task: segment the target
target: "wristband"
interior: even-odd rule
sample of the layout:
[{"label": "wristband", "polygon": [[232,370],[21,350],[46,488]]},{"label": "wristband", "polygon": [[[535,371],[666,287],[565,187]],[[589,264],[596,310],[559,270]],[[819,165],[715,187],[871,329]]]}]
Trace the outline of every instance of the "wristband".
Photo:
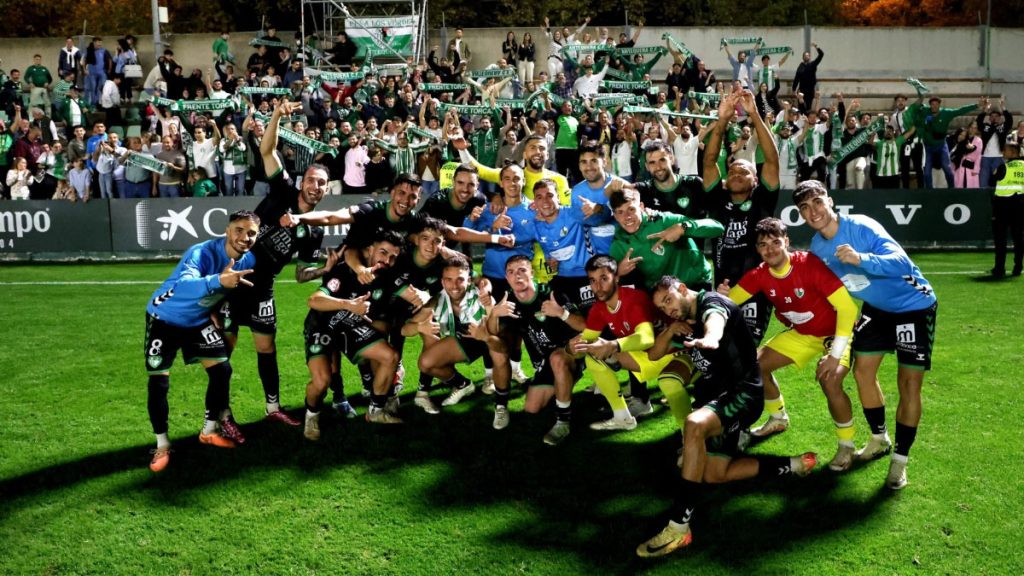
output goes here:
[{"label": "wristband", "polygon": [[499,240],[500,236],[496,234],[491,234],[490,237],[490,243],[497,244],[499,244]]},{"label": "wristband", "polygon": [[829,354],[838,360],[841,359],[850,340],[850,336],[835,336],[832,343]]},{"label": "wristband", "polygon": [[560,319],[564,322],[565,322],[569,319],[570,315],[570,314],[569,310],[564,308],[563,311],[564,312],[560,315]]}]

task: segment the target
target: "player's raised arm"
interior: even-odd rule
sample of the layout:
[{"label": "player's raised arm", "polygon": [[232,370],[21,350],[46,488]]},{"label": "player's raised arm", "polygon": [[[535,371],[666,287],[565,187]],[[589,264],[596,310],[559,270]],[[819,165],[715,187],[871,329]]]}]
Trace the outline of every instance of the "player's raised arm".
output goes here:
[{"label": "player's raised arm", "polygon": [[278,133],[280,120],[283,115],[290,115],[294,112],[300,110],[302,105],[298,102],[291,102],[283,98],[275,108],[270,119],[267,124],[260,147],[260,151],[263,161],[266,175],[268,178],[278,173],[284,167],[277,155],[276,150],[278,143]]}]

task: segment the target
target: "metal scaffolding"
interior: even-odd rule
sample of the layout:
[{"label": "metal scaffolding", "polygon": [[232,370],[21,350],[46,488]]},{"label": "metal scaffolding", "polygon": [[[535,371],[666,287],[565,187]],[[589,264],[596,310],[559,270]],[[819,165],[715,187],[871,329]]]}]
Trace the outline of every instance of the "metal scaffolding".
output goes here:
[{"label": "metal scaffolding", "polygon": [[[428,0],[347,0],[343,2],[339,0],[302,0],[301,25],[300,30],[303,42],[312,53],[314,65],[318,65],[324,51],[332,47],[337,34],[345,31],[345,21],[347,17],[362,18],[408,16],[415,16],[419,17],[411,54],[416,63],[426,53],[428,10]],[[390,55],[396,61],[405,59],[396,52]],[[380,45],[387,51],[388,46]]]}]

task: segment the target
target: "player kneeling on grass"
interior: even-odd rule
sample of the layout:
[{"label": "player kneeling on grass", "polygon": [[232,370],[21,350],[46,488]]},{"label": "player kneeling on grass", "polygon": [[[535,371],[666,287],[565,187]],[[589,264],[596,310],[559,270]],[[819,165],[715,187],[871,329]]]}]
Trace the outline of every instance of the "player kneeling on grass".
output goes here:
[{"label": "player kneeling on grass", "polygon": [[[547,445],[557,445],[569,435],[570,425],[572,388],[580,373],[578,364],[569,351],[568,346],[572,338],[585,328],[585,319],[574,312],[574,306],[565,294],[556,295],[549,285],[535,283],[531,261],[527,256],[517,255],[508,259],[504,270],[512,298],[507,294],[494,308],[488,319],[488,331],[493,334],[501,334],[507,345],[512,341],[512,334],[521,335],[533,364],[534,376],[526,393],[525,412],[538,414],[554,397],[556,405],[556,423],[542,439]],[[504,398],[507,404],[507,390]]]},{"label": "player kneeling on grass", "polygon": [[229,385],[232,372],[222,331],[211,318],[211,313],[223,298],[225,293],[241,284],[251,285],[244,277],[251,272],[255,259],[250,250],[257,236],[260,220],[253,212],[239,211],[230,215],[225,238],[211,240],[192,246],[183,256],[169,278],[154,292],[148,304],[145,345],[146,367],[149,374],[147,405],[150,419],[158,443],[149,467],[155,472],[163,471],[170,461],[170,442],[168,436],[168,394],[170,369],[179,348],[186,364],[201,362],[209,377],[206,399],[205,424],[199,438],[201,443],[227,448],[235,447],[235,442],[221,433],[225,430],[238,430],[229,413]]},{"label": "player kneeling on grass", "polygon": [[[589,311],[583,333],[572,340],[571,349],[575,354],[586,354],[585,365],[595,384],[607,400],[613,412],[612,418],[590,424],[593,430],[634,430],[638,422],[631,413],[623,396],[615,373],[619,366],[629,371],[642,383],[656,378],[681,431],[691,410],[689,397],[683,385],[692,373],[686,362],[664,354],[656,362],[649,359],[648,350],[655,344],[654,323],[655,310],[646,291],[619,285],[618,263],[609,256],[598,255],[591,258],[585,266],[596,301]],[[606,329],[617,339],[605,340],[600,336]]]},{"label": "player kneeling on grass", "polygon": [[320,439],[319,418],[321,406],[332,377],[331,358],[334,352],[344,353],[354,365],[363,360],[369,361],[374,375],[370,409],[366,415],[367,422],[393,424],[403,422],[393,413],[397,407],[397,397],[392,390],[399,356],[387,342],[385,333],[375,326],[369,315],[374,302],[379,300],[392,281],[386,271],[393,266],[404,244],[404,238],[395,231],[379,232],[371,244],[359,250],[359,261],[376,272],[374,280],[368,284],[361,284],[355,271],[347,265],[339,265],[323,276],[322,286],[308,298],[310,310],[305,321],[305,341],[307,364],[312,379],[307,387],[304,437],[314,441]]},{"label": "player kneeling on grass", "polygon": [[[423,380],[440,379],[445,386],[451,387],[451,392],[442,405],[451,407],[469,393],[472,385],[454,366],[459,363],[470,363],[489,354],[496,363],[497,378],[503,381],[507,392],[509,376],[507,354],[496,339],[487,334],[483,325],[491,304],[489,285],[477,286],[470,279],[471,265],[462,254],[453,254],[444,264],[441,274],[442,291],[435,300],[433,308],[422,308],[402,327],[402,336],[410,337],[420,333],[423,341],[423,349],[417,365]],[[416,394],[415,404],[429,414],[440,413],[423,386]]]},{"label": "player kneeling on grass", "polygon": [[788,475],[806,476],[816,464],[816,455],[810,452],[796,457],[756,456],[736,457],[740,432],[759,418],[765,404],[755,343],[736,304],[716,292],[690,290],[676,278],[667,275],[655,285],[653,298],[657,306],[674,321],[658,338],[650,354],[654,360],[683,348],[689,350],[695,369],[702,373],[694,385],[694,412],[687,417],[684,432],[684,456],[682,478],[668,524],[660,533],[638,546],[636,553],[642,557],[663,556],[690,543],[693,537],[689,527],[703,484],[721,483],[756,477],[763,479]]},{"label": "player kneeling on grass", "polygon": [[845,471],[851,466],[855,448],[853,443],[854,431],[851,402],[843,387],[843,381],[850,368],[850,343],[857,314],[856,305],[841,281],[815,255],[801,251],[789,252],[789,239],[786,225],[778,218],[765,218],[756,224],[756,248],[764,263],[744,274],[738,285],[728,291],[729,298],[739,306],[757,294],[763,294],[775,309],[775,317],[788,328],[775,335],[758,350],[758,357],[765,394],[765,409],[769,417],[761,426],[750,431],[754,437],[764,437],[787,430],[789,419],[774,372],[793,363],[801,368],[820,356],[815,375],[826,397],[829,410],[835,424],[840,447],[828,467],[834,471]]}]

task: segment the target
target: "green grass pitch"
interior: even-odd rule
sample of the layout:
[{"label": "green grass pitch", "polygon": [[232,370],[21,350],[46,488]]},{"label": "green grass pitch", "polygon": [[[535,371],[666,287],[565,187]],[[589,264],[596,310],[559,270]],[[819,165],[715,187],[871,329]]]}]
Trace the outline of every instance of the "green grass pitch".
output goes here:
[{"label": "green grass pitch", "polygon": [[[197,444],[206,374],[177,360],[171,376],[170,425],[175,451],[168,471],[156,478],[146,467],[154,443],[146,413],[146,389],[142,347],[145,302],[173,264],[5,265],[0,269],[0,515],[1,574],[1021,574],[1024,556],[1018,545],[1024,513],[1024,468],[1021,464],[1022,391],[1018,372],[1024,365],[1019,304],[1024,280],[977,281],[991,265],[991,255],[930,253],[914,256],[939,295],[937,349],[924,388],[924,419],[908,466],[910,485],[898,494],[882,488],[888,461],[877,461],[836,476],[820,466],[809,478],[766,484],[748,482],[709,488],[694,524],[694,545],[663,560],[645,563],[634,557],[635,545],[660,530],[679,474],[675,466],[678,433],[666,408],[661,407],[633,433],[591,433],[602,400],[575,388],[572,436],[554,450],[540,442],[554,414],[524,415],[521,389],[513,392],[511,427],[501,433],[491,429],[491,400],[478,394],[435,417],[411,406],[418,342],[410,339],[404,358],[409,371],[400,428],[327,419],[320,444],[304,443],[300,430],[262,422],[263,402],[251,340],[244,331],[233,361],[232,406],[250,441],[230,452]],[[794,423],[789,432],[756,446],[755,452],[789,454],[815,449],[827,463],[835,447],[833,427],[811,371],[789,368],[778,375]],[[300,340],[306,298],[315,286],[282,281],[277,290],[282,403],[299,416],[307,377]],[[895,426],[895,359],[888,358],[880,377],[889,401],[888,427]],[[854,400],[858,445],[868,437],[851,376],[845,383]],[[348,392],[358,398],[358,378],[347,368]]]}]

